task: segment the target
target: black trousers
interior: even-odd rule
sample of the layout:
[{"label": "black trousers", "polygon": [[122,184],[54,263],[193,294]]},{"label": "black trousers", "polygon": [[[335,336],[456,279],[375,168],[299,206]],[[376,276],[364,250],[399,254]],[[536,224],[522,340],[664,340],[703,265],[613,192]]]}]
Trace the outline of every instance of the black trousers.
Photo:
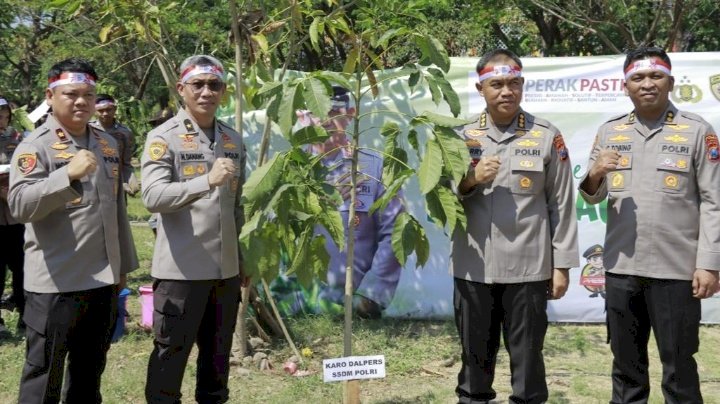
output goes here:
[{"label": "black trousers", "polygon": [[702,403],[696,362],[693,356],[699,349],[699,326],[701,314],[701,300],[692,297],[692,281],[656,279],[634,276],[606,273],[606,290],[607,320],[609,339],[614,357],[612,371],[613,390],[611,403],[647,403],[650,387],[648,368],[648,342],[651,329],[654,333],[663,370],[662,391],[666,403]]},{"label": "black trousers", "polygon": [[512,393],[509,399],[514,403],[541,403],[548,399],[544,362],[542,353],[547,324],[547,281],[512,284],[487,284],[467,281],[454,278],[454,299],[455,319],[462,346],[462,366],[458,375],[458,384],[456,391],[460,403],[480,403],[496,398],[496,393],[492,386],[494,380],[496,360],[499,348],[501,331],[504,343],[510,358]]},{"label": "black trousers", "polygon": [[153,301],[154,305],[153,328],[155,336],[154,348],[149,360],[145,392],[147,403],[180,403],[181,395],[181,386],[184,372],[193,344],[197,342],[198,352],[195,399],[199,404],[228,402],[229,392],[227,386],[229,375],[229,359],[240,299],[240,278],[234,277],[223,280],[155,280],[153,287],[154,292]]},{"label": "black trousers", "polygon": [[67,356],[67,372],[68,376],[65,402],[69,404],[101,403],[102,399],[100,392],[101,376],[106,366],[106,355],[110,345],[111,335],[117,316],[117,286],[107,286],[101,288],[83,291],[63,293],[38,293],[26,292],[26,307],[24,318],[27,325],[26,336],[26,356],[19,389],[19,403],[56,403],[60,402],[65,360]]},{"label": "black trousers", "polygon": [[0,253],[0,296],[3,296],[7,269],[10,269],[12,276],[12,290],[13,302],[18,312],[22,315],[24,311],[23,267],[24,263],[24,235],[25,227],[24,224],[0,225],[0,238],[3,244],[2,253]]}]

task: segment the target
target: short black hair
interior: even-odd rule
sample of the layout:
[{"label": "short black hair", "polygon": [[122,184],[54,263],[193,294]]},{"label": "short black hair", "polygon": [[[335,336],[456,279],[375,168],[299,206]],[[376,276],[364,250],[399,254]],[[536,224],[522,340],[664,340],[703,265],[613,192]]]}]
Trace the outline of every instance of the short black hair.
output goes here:
[{"label": "short black hair", "polygon": [[498,55],[503,55],[511,59],[521,68],[523,67],[520,58],[516,54],[509,50],[505,49],[495,49],[484,54],[478,62],[476,66],[476,72],[480,73],[479,72],[485,68],[488,63]]},{"label": "short black hair", "polygon": [[54,64],[50,69],[48,73],[48,79],[52,79],[60,75],[65,72],[85,73],[93,77],[97,82],[98,76],[90,62],[80,58],[69,58]]},{"label": "short black hair", "polygon": [[111,96],[108,94],[101,93],[96,95],[96,100],[95,102],[96,104],[102,101],[110,101],[114,103],[115,103],[115,99]]},{"label": "short black hair", "polygon": [[349,103],[349,94],[348,96],[349,90],[344,87],[337,85],[333,85],[332,87],[332,91],[333,93],[331,97],[332,100],[342,102]]},{"label": "short black hair", "polygon": [[629,50],[626,54],[626,58],[623,67],[623,71],[627,69],[627,68],[633,61],[645,59],[652,57],[657,57],[672,67],[670,59],[665,50],[659,47],[651,46],[642,46],[637,48]]}]

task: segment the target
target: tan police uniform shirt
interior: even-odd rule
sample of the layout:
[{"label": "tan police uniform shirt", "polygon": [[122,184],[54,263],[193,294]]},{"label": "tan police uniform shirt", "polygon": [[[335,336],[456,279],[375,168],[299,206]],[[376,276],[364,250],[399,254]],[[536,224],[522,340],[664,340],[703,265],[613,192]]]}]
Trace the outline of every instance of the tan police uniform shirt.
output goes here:
[{"label": "tan police uniform shirt", "polygon": [[[21,134],[10,127],[2,133],[0,135],[0,164],[5,165],[9,165],[13,154],[17,146],[20,142],[22,138]],[[12,217],[6,197],[0,197],[0,225],[4,226],[9,225],[18,224],[17,220]],[[0,186],[7,187],[9,186],[9,172],[0,174]]]},{"label": "tan police uniform shirt", "polygon": [[553,268],[570,268],[579,266],[575,204],[573,196],[573,181],[568,151],[558,130],[548,122],[521,110],[507,129],[501,130],[495,125],[487,112],[482,113],[479,120],[460,129],[459,134],[465,138],[473,165],[482,157],[498,156],[501,163],[497,176],[491,183],[478,185],[459,197],[467,215],[467,230],[456,229],[452,238],[451,253],[451,270],[455,278],[484,283],[515,283],[548,280],[551,276]]},{"label": "tan police uniform shirt", "polygon": [[[152,266],[152,276],[159,279],[194,280],[224,279],[238,275],[241,261],[238,238],[243,222],[243,211],[240,201],[244,177],[245,153],[241,136],[226,124],[216,120],[214,131],[214,142],[209,139],[183,108],[176,115],[149,133],[142,156],[142,199],[149,210],[160,214]],[[210,187],[207,174],[218,157],[231,158],[236,166],[235,176],[220,187]]]},{"label": "tan police uniform shirt", "polygon": [[47,121],[18,145],[13,156],[10,180],[9,204],[13,217],[26,224],[25,243],[24,290],[39,293],[52,293],[88,290],[120,283],[120,275],[138,268],[138,263],[119,181],[119,160],[115,141],[110,135],[88,126],[87,149],[94,153],[98,163],[96,171],[78,180],[69,180],[66,166],[84,145],[78,143],[50,114]]},{"label": "tan police uniform shirt", "polygon": [[106,128],[98,121],[92,121],[91,125],[111,135],[115,138],[118,145],[119,155],[121,166],[122,182],[127,183],[134,171],[131,162],[133,152],[135,145],[134,134],[129,128],[116,121],[114,124]]},{"label": "tan police uniform shirt", "polygon": [[613,119],[600,126],[587,168],[591,167],[600,151],[609,148],[621,153],[618,169],[606,175],[596,193],[590,195],[583,189],[584,179],[579,189],[581,195],[588,203],[596,204],[608,197],[607,214],[608,218],[603,262],[606,270],[612,273],[634,275],[663,279],[691,280],[696,268],[720,270],[720,151],[717,137],[712,127],[698,115],[678,110],[671,103],[663,116],[665,121],[656,129],[649,132],[637,119],[634,112]]}]

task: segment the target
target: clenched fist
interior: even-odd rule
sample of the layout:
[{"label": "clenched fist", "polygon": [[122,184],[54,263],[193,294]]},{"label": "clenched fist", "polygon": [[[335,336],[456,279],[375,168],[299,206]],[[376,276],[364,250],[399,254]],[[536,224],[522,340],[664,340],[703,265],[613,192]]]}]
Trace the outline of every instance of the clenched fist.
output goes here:
[{"label": "clenched fist", "polygon": [[94,172],[97,168],[97,160],[95,155],[91,152],[87,150],[79,150],[71,159],[67,166],[68,176],[70,180],[78,180]]},{"label": "clenched fist", "polygon": [[609,149],[601,150],[589,172],[589,176],[593,179],[599,180],[609,173],[617,169],[621,156],[619,152]]},{"label": "clenched fist", "polygon": [[214,163],[208,174],[208,181],[209,185],[215,187],[223,185],[227,180],[231,179],[234,175],[236,168],[233,161],[228,158],[218,158]]},{"label": "clenched fist", "polygon": [[501,163],[498,156],[492,156],[490,157],[482,157],[477,163],[474,168],[473,173],[473,182],[476,184],[484,184],[492,182],[496,177],[498,173]]}]

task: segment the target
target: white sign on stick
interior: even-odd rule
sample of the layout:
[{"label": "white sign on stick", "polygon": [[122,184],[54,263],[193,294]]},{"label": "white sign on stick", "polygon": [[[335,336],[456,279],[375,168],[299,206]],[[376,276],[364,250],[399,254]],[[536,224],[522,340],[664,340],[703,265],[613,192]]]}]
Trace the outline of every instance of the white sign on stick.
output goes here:
[{"label": "white sign on stick", "polygon": [[381,378],[385,378],[385,360],[384,355],[376,355],[372,356],[357,356],[337,358],[323,360],[323,364],[324,382],[331,382],[348,380]]}]

